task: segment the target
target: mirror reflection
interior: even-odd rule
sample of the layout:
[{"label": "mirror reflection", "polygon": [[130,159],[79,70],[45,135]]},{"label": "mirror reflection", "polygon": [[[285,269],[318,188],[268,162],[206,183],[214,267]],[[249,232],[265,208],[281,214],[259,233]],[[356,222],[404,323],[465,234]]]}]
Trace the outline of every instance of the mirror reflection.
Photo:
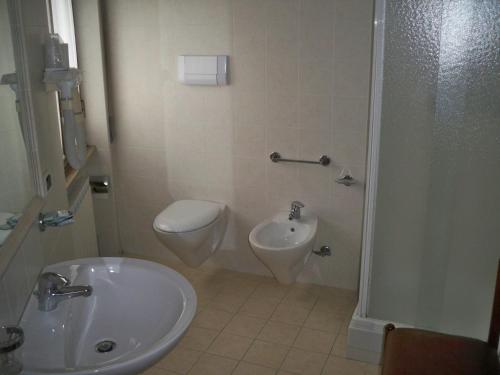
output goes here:
[{"label": "mirror reflection", "polygon": [[18,83],[11,30],[6,0],[0,0],[0,126],[0,245],[1,247],[16,224],[23,210],[34,194],[33,188],[21,123],[19,99],[18,93],[20,89]]}]

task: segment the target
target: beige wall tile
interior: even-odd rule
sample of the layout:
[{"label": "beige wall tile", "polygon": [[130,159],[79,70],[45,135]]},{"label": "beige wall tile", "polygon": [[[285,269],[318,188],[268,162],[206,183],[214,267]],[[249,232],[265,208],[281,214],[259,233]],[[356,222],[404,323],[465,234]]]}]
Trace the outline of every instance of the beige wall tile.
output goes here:
[{"label": "beige wall tile", "polygon": [[270,127],[267,131],[267,154],[271,154],[273,152],[278,151],[282,157],[289,158],[297,158],[299,154],[300,141],[298,129],[294,128],[277,127]]},{"label": "beige wall tile", "polygon": [[[253,226],[279,210],[287,210],[291,200],[300,199],[320,215],[323,223],[317,236],[323,243],[331,245],[336,255],[335,261],[312,259],[300,277],[303,281],[357,289],[361,228],[359,211],[363,206],[363,185],[367,130],[372,1],[356,0],[222,0],[150,1],[143,7],[140,1],[108,1],[105,6],[112,120],[117,135],[113,155],[119,171],[118,211],[128,217],[120,221],[120,235],[126,249],[141,252],[147,242],[158,253],[158,248],[145,227],[131,234],[139,220],[130,211],[127,215],[127,202],[148,200],[147,223],[155,206],[158,213],[170,202],[177,199],[212,199],[227,202],[231,213],[225,248],[210,260],[218,265],[263,274],[270,273],[251,252],[246,238]],[[201,87],[181,85],[176,78],[176,59],[179,54],[230,54],[230,85],[226,87]],[[267,154],[276,150],[284,156],[316,159],[320,154],[328,154],[333,160],[332,166],[324,169],[300,165],[270,164]],[[359,183],[355,194],[347,195],[333,182],[340,167],[350,167]],[[242,308],[256,311],[266,318],[274,311],[275,303],[265,306],[251,298]],[[270,287],[256,291],[258,297],[283,299],[284,293],[277,288]],[[159,180],[159,187],[154,182],[133,187],[136,176]],[[227,295],[219,295],[218,309],[232,306]],[[199,299],[206,305],[215,295],[203,292]],[[241,306],[235,301],[233,311]],[[138,67],[144,74],[136,75]]]},{"label": "beige wall tile", "polygon": [[270,128],[285,127],[288,131],[290,127],[296,127],[298,124],[298,98],[295,92],[282,93],[280,92],[270,92],[267,98],[267,104],[266,108],[267,116],[267,124]]},{"label": "beige wall tile", "polygon": [[302,94],[300,100],[300,106],[299,110],[300,122],[300,128],[306,130],[328,130],[332,128],[332,112],[331,99],[329,95],[316,95]]},{"label": "beige wall tile", "polygon": [[289,349],[289,347],[282,345],[255,340],[250,348],[246,354],[243,360],[253,363],[272,368],[279,368],[284,360]]}]

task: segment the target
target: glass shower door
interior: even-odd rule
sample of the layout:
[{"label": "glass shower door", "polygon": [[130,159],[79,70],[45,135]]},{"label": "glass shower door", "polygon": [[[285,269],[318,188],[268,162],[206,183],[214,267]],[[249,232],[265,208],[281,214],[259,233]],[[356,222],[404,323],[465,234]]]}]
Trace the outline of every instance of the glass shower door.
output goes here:
[{"label": "glass shower door", "polygon": [[379,165],[368,317],[414,325],[419,327],[485,339],[488,331],[493,292],[500,251],[500,15],[498,1],[462,0],[425,1],[417,0],[386,0],[385,37]]}]

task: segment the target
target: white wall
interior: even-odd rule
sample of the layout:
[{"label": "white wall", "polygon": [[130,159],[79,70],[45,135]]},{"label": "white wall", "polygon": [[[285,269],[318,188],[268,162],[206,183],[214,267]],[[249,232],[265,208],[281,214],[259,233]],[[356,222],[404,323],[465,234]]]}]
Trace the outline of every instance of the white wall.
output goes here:
[{"label": "white wall", "polygon": [[98,0],[73,0],[73,8],[79,67],[82,71],[84,79],[81,86],[86,111],[85,124],[88,144],[96,146],[96,151],[86,167],[89,175],[93,176],[108,175],[111,179],[111,189],[109,194],[105,196],[101,195],[96,196],[93,200],[98,241],[100,254],[104,256],[118,256],[121,251],[118,235],[115,199],[115,183],[113,171],[108,120],[108,109],[102,35],[102,29],[100,9]]},{"label": "white wall", "polygon": [[[113,119],[116,140],[113,150],[119,185],[118,214],[121,243],[125,251],[158,256],[172,256],[155,238],[151,228],[154,216],[174,200],[188,198],[210,199],[227,203],[231,212],[229,229],[222,247],[212,261],[220,265],[240,271],[267,273],[265,267],[256,259],[248,245],[247,236],[253,225],[280,210],[288,210],[291,200],[299,200],[319,215],[321,220],[318,245],[327,244],[334,250],[331,258],[312,257],[299,280],[353,289],[357,289],[362,219],[369,85],[372,0],[238,0],[130,1],[108,0],[103,3],[105,13],[106,47]],[[176,57],[180,54],[230,54],[231,85],[219,88],[183,86],[176,81]],[[283,156],[316,159],[323,154],[329,155],[334,163],[329,167],[289,164],[271,164],[268,154],[278,150]],[[359,184],[349,188],[333,183],[343,167],[349,167]]]}]

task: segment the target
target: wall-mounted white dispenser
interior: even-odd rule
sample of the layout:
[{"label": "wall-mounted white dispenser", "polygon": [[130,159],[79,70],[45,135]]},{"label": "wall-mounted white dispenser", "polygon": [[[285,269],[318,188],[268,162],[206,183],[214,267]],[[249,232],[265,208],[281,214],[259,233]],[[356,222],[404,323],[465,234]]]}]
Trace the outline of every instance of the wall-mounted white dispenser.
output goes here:
[{"label": "wall-mounted white dispenser", "polygon": [[220,86],[228,84],[228,63],[229,59],[227,55],[214,55],[210,56],[204,55],[182,55],[178,57],[178,78],[180,82],[189,85],[205,85]]}]

